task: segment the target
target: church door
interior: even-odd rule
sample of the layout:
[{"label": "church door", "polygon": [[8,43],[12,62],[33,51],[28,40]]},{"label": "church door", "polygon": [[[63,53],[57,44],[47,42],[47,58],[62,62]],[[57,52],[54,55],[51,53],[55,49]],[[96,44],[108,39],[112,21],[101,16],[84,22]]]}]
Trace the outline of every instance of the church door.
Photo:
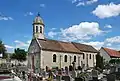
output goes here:
[{"label": "church door", "polygon": [[32,67],[33,73],[35,71],[34,60],[34,55],[32,55]]}]

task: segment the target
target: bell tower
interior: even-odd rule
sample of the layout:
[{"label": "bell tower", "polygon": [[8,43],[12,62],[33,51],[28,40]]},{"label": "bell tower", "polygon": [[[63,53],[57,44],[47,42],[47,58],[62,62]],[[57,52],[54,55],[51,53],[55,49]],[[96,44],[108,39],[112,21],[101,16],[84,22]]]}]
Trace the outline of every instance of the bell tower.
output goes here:
[{"label": "bell tower", "polygon": [[38,14],[35,18],[33,22],[33,38],[44,39],[44,26],[45,26],[43,21],[42,18],[41,19],[39,12]]}]

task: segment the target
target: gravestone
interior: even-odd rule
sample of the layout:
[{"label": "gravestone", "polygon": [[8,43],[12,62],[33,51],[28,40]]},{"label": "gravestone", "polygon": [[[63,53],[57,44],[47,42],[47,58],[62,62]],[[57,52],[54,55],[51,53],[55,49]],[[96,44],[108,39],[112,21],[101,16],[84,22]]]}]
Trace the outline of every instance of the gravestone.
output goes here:
[{"label": "gravestone", "polygon": [[78,70],[82,70],[81,66],[78,66]]},{"label": "gravestone", "polygon": [[115,79],[116,76],[114,74],[111,74],[107,75],[107,81],[115,81],[116,77]]},{"label": "gravestone", "polygon": [[80,78],[75,78],[75,81],[85,81],[83,79],[79,77]]},{"label": "gravestone", "polygon": [[120,72],[120,68],[118,68],[118,72]]},{"label": "gravestone", "polygon": [[62,80],[66,81],[70,81],[70,76],[62,76]]},{"label": "gravestone", "polygon": [[74,61],[72,62],[73,66],[73,70],[75,70],[75,66],[76,66]]},{"label": "gravestone", "polygon": [[72,71],[72,73],[71,77],[73,78],[77,77],[77,72],[76,71]]},{"label": "gravestone", "polygon": [[98,81],[98,71],[95,69],[93,69],[92,72],[92,77],[93,81]]},{"label": "gravestone", "polygon": [[62,76],[60,75],[56,75],[56,81],[62,81]]},{"label": "gravestone", "polygon": [[69,75],[68,67],[65,67],[65,74],[68,75]]},{"label": "gravestone", "polygon": [[73,68],[70,64],[69,69],[70,72],[71,70],[72,72]]},{"label": "gravestone", "polygon": [[46,76],[46,71],[44,69],[42,74],[45,79]]},{"label": "gravestone", "polygon": [[62,75],[62,70],[60,68],[58,71],[58,75]]}]

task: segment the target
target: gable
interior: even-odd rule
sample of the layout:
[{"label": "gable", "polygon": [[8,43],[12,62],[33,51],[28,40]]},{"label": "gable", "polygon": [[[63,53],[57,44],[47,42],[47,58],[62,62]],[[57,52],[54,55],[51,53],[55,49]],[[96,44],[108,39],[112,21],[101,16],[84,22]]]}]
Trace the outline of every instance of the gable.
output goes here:
[{"label": "gable", "polygon": [[28,53],[40,52],[40,47],[36,39],[32,39],[32,40],[28,49]]}]

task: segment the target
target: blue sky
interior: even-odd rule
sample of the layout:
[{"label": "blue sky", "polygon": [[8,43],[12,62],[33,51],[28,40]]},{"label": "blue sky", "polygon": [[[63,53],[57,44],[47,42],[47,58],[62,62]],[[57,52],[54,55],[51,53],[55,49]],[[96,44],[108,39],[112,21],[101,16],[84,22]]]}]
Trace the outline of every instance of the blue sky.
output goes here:
[{"label": "blue sky", "polygon": [[120,0],[1,0],[0,5],[0,27],[1,29],[0,38],[4,43],[8,51],[9,52],[13,52],[13,49],[18,47],[27,49],[32,38],[32,23],[34,19],[38,12],[40,12],[40,14],[44,22],[45,26],[45,36],[50,39],[60,40],[65,41],[71,41],[78,42],[91,45],[98,49],[103,46],[103,47],[107,47],[119,50],[120,48],[120,31],[119,33],[120,27]]}]

